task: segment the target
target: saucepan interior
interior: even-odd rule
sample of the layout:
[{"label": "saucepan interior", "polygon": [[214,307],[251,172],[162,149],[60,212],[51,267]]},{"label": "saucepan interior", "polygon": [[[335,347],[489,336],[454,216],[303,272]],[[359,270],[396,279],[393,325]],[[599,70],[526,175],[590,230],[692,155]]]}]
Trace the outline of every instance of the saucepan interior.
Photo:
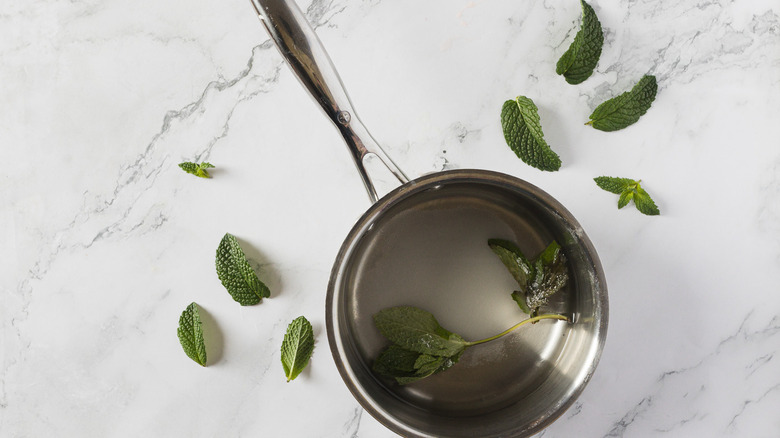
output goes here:
[{"label": "saucepan interior", "polygon": [[[548,194],[528,183],[505,174],[476,170],[455,170],[425,176],[400,187],[377,202],[354,226],[342,247],[332,271],[327,298],[327,326],[330,346],[342,377],[365,409],[389,428],[402,435],[416,437],[530,436],[556,419],[580,394],[595,369],[605,340],[607,321],[607,291],[600,263],[590,241],[572,215]],[[373,324],[372,316],[383,308],[404,305],[416,306],[432,312],[443,327],[470,340],[482,339],[498,333],[527,317],[509,296],[518,286],[486,243],[491,237],[515,241],[526,255],[535,256],[553,239],[562,246],[569,263],[570,281],[550,302],[549,311],[568,315],[573,323],[545,321],[524,327],[496,341],[469,348],[454,368],[404,387],[374,374],[370,366],[387,343]]]}]

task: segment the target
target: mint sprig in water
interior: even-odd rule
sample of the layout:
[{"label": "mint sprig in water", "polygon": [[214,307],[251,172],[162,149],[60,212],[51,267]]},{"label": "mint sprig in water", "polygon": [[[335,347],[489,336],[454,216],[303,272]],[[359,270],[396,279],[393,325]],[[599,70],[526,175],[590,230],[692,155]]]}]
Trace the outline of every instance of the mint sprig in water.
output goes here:
[{"label": "mint sprig in water", "polygon": [[198,306],[194,301],[181,314],[177,331],[177,335],[181,345],[186,355],[201,366],[206,366],[207,358],[201,320]]},{"label": "mint sprig in water", "polygon": [[582,0],[582,24],[571,45],[558,61],[556,67],[556,74],[563,75],[568,84],[579,84],[591,76],[599,60],[604,40],[602,28],[593,8]]},{"label": "mint sprig in water", "polygon": [[496,335],[477,341],[467,341],[462,337],[442,327],[431,313],[419,308],[408,306],[400,306],[382,310],[373,316],[377,328],[392,344],[385,349],[375,361],[372,368],[376,373],[393,379],[402,386],[447,370],[456,364],[467,348],[497,339],[528,323],[533,323],[545,319],[567,320],[566,316],[553,314],[540,315],[523,321]]},{"label": "mint sprig in water", "polygon": [[555,241],[551,242],[546,249],[530,262],[513,242],[500,239],[489,239],[488,244],[511,273],[519,285],[519,290],[514,291],[511,295],[522,311],[533,316],[537,315],[540,307],[546,304],[551,296],[560,290],[568,281],[568,271],[566,265],[566,258],[561,249],[560,245]]},{"label": "mint sprig in water", "polygon": [[216,251],[216,271],[221,282],[230,294],[232,298],[243,306],[258,304],[262,299],[270,296],[270,290],[258,277],[248,262],[243,251],[240,246],[238,241],[233,235],[226,233],[222,239]]},{"label": "mint sprig in water", "polygon": [[546,319],[568,320],[565,316],[554,314],[538,315],[540,307],[547,303],[549,296],[558,291],[568,280],[566,261],[559,245],[554,241],[533,261],[529,261],[515,244],[507,240],[492,239],[488,242],[523,290],[523,296],[513,297],[524,311],[532,316],[494,336],[476,341],[467,341],[461,336],[442,327],[431,312],[416,307],[402,306],[384,309],[374,315],[375,327],[392,343],[378,356],[373,365],[373,370],[378,374],[395,379],[398,384],[405,385],[444,371],[455,365],[467,348],[497,339],[524,325]]},{"label": "mint sprig in water", "polygon": [[625,206],[632,200],[639,211],[646,215],[659,215],[660,211],[648,193],[640,186],[641,180],[633,180],[628,178],[624,178],[601,176],[593,179],[599,187],[609,192],[620,195],[618,202],[619,210]]},{"label": "mint sprig in water", "polygon": [[523,96],[519,96],[512,100],[507,100],[502,107],[501,116],[502,127],[505,139],[508,145],[522,161],[531,166],[544,171],[557,171],[561,165],[560,157],[551,149],[544,139],[537,107],[531,99]]},{"label": "mint sprig in water", "polygon": [[657,86],[656,77],[649,75],[645,75],[631,90],[604,102],[597,107],[589,117],[591,120],[584,124],[590,125],[597,129],[604,131],[616,131],[627,127],[638,121],[641,116],[645,114],[650,107],[655,98],[657,90]]},{"label": "mint sprig in water", "polygon": [[190,174],[203,178],[212,178],[206,169],[216,167],[211,164],[207,162],[200,163],[200,164],[192,162],[183,162],[178,165],[181,169]]}]

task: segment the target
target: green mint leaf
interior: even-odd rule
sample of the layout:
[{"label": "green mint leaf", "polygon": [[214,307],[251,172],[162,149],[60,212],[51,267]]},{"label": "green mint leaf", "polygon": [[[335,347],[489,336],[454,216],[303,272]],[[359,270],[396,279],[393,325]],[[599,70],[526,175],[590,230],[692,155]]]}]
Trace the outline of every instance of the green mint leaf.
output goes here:
[{"label": "green mint leaf", "polygon": [[384,376],[393,378],[398,377],[408,377],[413,376],[415,370],[414,366],[421,353],[415,352],[393,344],[386,348],[373,363],[372,369],[377,373]]},{"label": "green mint leaf", "polygon": [[602,176],[594,178],[594,180],[599,187],[605,190],[615,194],[620,194],[626,190],[631,185],[635,183],[635,181],[627,178],[619,178]]},{"label": "green mint leaf", "polygon": [[457,363],[464,350],[462,350],[452,356],[436,356],[415,352],[404,348],[394,344],[386,348],[375,361],[372,368],[375,372],[383,376],[395,379],[399,384],[404,385],[417,381],[448,369]]},{"label": "green mint leaf", "polygon": [[400,385],[406,385],[449,369],[458,362],[459,358],[463,354],[463,350],[452,356],[442,356],[420,355],[415,363],[415,371],[413,375],[409,376],[400,376],[394,378]]},{"label": "green mint leaf", "polygon": [[522,161],[531,166],[544,171],[557,171],[561,165],[560,157],[551,149],[544,139],[537,108],[531,99],[520,95],[514,100],[509,100],[504,103],[501,113],[501,119],[504,136],[508,145]]},{"label": "green mint leaf", "polygon": [[406,306],[400,306],[382,310],[374,315],[374,321],[376,326],[385,337],[395,344],[414,352],[436,356],[453,356],[465,349],[466,341],[461,337],[441,327],[431,313],[418,308]]},{"label": "green mint leaf", "polygon": [[530,315],[533,311],[528,307],[527,300],[527,294],[522,291],[514,291],[511,295],[512,298],[518,305],[523,312]]},{"label": "green mint leaf", "polygon": [[187,356],[200,365],[205,367],[207,360],[206,351],[198,305],[194,301],[183,311],[179,319],[179,325],[177,330],[177,334],[181,345]]},{"label": "green mint leaf", "polygon": [[646,215],[659,215],[660,213],[659,209],[646,191],[639,186],[637,186],[635,195],[633,197],[634,202],[637,209],[642,213]]},{"label": "green mint leaf", "polygon": [[556,73],[563,76],[569,84],[578,84],[590,77],[598,62],[602,49],[604,39],[601,25],[592,7],[581,0],[582,12],[582,24],[571,45],[558,61],[556,67]]},{"label": "green mint leaf", "polygon": [[518,247],[513,243],[509,241],[498,239],[489,239],[488,244],[493,251],[499,258],[522,288],[525,289],[529,278],[532,274],[533,268],[531,264]]},{"label": "green mint leaf", "polygon": [[243,306],[258,304],[262,299],[270,296],[270,292],[267,286],[259,280],[256,274],[249,264],[237,240],[233,235],[226,233],[220,243],[216,252],[216,270],[220,281],[234,299]]},{"label": "green mint leaf", "polygon": [[629,201],[633,198],[634,194],[634,190],[628,190],[621,193],[620,196],[618,203],[618,209],[621,209],[627,205]]},{"label": "green mint leaf", "polygon": [[646,75],[629,91],[604,102],[597,107],[590,116],[590,121],[585,124],[590,125],[597,129],[604,131],[614,131],[622,129],[638,121],[641,116],[647,112],[655,98],[657,90],[657,84],[654,76]]},{"label": "green mint leaf", "polygon": [[553,241],[537,258],[534,262],[534,266],[535,270],[533,280],[529,283],[527,293],[527,304],[529,308],[533,309],[531,315],[534,316],[538,313],[540,307],[548,303],[549,297],[560,290],[567,282],[569,277],[566,262],[566,258],[557,242]]},{"label": "green mint leaf", "polygon": [[210,174],[205,170],[208,168],[212,168],[216,167],[206,161],[200,164],[190,162],[183,162],[179,164],[180,168],[186,172],[197,176],[203,178],[211,178]]},{"label": "green mint leaf", "polygon": [[310,323],[303,315],[293,320],[289,325],[281,346],[281,360],[287,381],[288,382],[295,379],[303,370],[308,364],[312,354],[314,346],[314,337],[312,327]]},{"label": "green mint leaf", "polygon": [[[620,209],[627,205],[632,200],[639,211],[644,214],[649,215],[659,215],[660,211],[650,196],[641,186],[639,181],[626,178],[619,178],[602,176],[594,179],[599,187],[603,189],[620,195],[618,202],[618,208]],[[622,190],[618,191],[613,190],[619,185]]]},{"label": "green mint leaf", "polygon": [[562,288],[568,280],[568,271],[566,267],[566,259],[562,252],[560,245],[555,241],[551,242],[536,258],[533,262],[529,262],[514,243],[498,239],[491,239],[487,242],[518,282],[521,288],[510,295],[524,313],[534,316],[538,313],[539,307],[547,303],[550,296]]}]

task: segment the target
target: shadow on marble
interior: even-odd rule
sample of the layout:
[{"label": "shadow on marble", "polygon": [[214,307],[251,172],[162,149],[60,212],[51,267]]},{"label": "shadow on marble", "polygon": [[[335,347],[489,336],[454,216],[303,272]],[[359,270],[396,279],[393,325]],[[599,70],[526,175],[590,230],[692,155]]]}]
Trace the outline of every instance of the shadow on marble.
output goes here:
[{"label": "shadow on marble", "polygon": [[259,279],[269,288],[271,298],[277,296],[280,292],[282,288],[281,274],[276,270],[273,263],[263,253],[248,242],[240,237],[236,236],[241,248],[244,252],[248,261],[257,274]]},{"label": "shadow on marble", "polygon": [[200,309],[200,317],[203,327],[203,334],[206,347],[207,361],[207,365],[212,365],[219,362],[222,358],[224,347],[224,335],[216,320],[210,312],[202,306],[199,305]]}]

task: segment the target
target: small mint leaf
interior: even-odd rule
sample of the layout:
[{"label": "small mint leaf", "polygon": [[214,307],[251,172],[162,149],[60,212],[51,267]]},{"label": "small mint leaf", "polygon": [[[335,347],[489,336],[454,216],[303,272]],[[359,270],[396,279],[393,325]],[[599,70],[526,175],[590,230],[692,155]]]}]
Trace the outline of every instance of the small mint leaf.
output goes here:
[{"label": "small mint leaf", "polygon": [[657,90],[657,82],[654,76],[646,75],[629,91],[606,101],[599,105],[589,117],[591,120],[585,124],[590,125],[597,129],[604,131],[614,131],[622,129],[638,121],[641,116],[645,114],[650,107],[655,98]]},{"label": "small mint leaf", "polygon": [[640,181],[627,178],[603,177],[594,178],[598,186],[604,190],[621,195],[618,201],[618,208],[620,209],[627,205],[632,200],[639,211],[644,214],[649,215],[659,215],[660,211],[648,193],[640,186]]},{"label": "small mint leaf", "polygon": [[532,311],[531,315],[534,316],[538,313],[539,308],[547,303],[550,297],[561,289],[567,283],[569,278],[568,271],[566,264],[566,258],[562,251],[560,246],[556,241],[552,241],[542,253],[537,258],[534,262],[534,266],[535,270],[533,280],[529,285],[526,293],[527,297],[526,301],[528,306]]},{"label": "small mint leaf", "polygon": [[208,168],[213,168],[214,166],[206,162],[199,164],[191,162],[181,162],[178,166],[187,173],[195,175],[202,178],[211,178],[210,174],[204,169]]},{"label": "small mint leaf", "polygon": [[287,381],[288,382],[295,379],[305,368],[308,364],[312,354],[314,346],[314,337],[312,327],[310,323],[303,315],[294,320],[289,324],[281,346],[281,360]]},{"label": "small mint leaf", "polygon": [[638,186],[636,190],[636,193],[633,198],[636,208],[642,213],[646,215],[659,215],[660,211],[654,202],[646,191],[642,188]]},{"label": "small mint leaf", "polygon": [[601,25],[592,7],[581,0],[582,12],[582,24],[571,45],[558,61],[556,67],[556,73],[563,76],[569,84],[579,84],[591,76],[598,62],[602,49],[604,39]]},{"label": "small mint leaf", "polygon": [[488,244],[493,251],[499,258],[515,279],[521,288],[525,289],[529,278],[532,274],[533,268],[531,264],[518,247],[512,242],[500,239],[489,239]]},{"label": "small mint leaf", "polygon": [[633,192],[632,188],[621,193],[618,203],[618,209],[621,209],[627,205],[629,201],[633,198],[634,194],[634,190]]},{"label": "small mint leaf", "polygon": [[179,325],[177,330],[177,334],[181,345],[186,355],[200,365],[205,367],[207,360],[206,350],[198,306],[194,301],[183,311],[179,319]]},{"label": "small mint leaf", "polygon": [[512,298],[518,305],[523,312],[530,315],[532,311],[528,306],[526,293],[519,291],[514,291],[511,295]]},{"label": "small mint leaf", "polygon": [[519,95],[515,100],[509,100],[504,103],[501,113],[501,119],[504,136],[508,145],[522,161],[531,166],[544,171],[557,171],[561,165],[560,157],[553,151],[544,139],[537,107],[531,99]]},{"label": "small mint leaf", "polygon": [[594,180],[598,186],[604,190],[608,191],[615,194],[620,194],[630,187],[631,185],[636,183],[635,181],[627,178],[619,178],[613,177],[602,176],[594,178]]},{"label": "small mint leaf", "polygon": [[257,275],[249,264],[237,240],[233,235],[226,233],[219,245],[216,252],[216,270],[220,281],[234,299],[243,306],[258,304],[262,299],[270,296],[270,291],[266,285],[260,281]]}]

